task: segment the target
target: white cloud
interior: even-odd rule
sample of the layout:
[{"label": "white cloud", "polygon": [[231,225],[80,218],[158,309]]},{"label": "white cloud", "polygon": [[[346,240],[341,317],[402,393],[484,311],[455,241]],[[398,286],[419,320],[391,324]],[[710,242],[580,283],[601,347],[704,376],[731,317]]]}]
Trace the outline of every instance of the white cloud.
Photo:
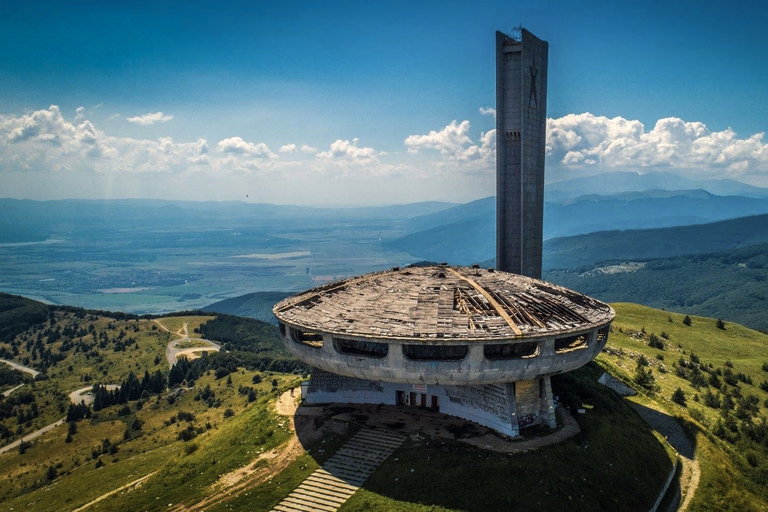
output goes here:
[{"label": "white cloud", "polygon": [[548,119],[547,155],[562,166],[592,166],[611,169],[666,168],[707,171],[724,170],[735,176],[752,173],[765,173],[768,168],[768,145],[763,142],[763,132],[741,140],[731,128],[718,132],[711,132],[703,122],[689,122],[674,117],[659,119],[649,131],[639,120],[628,120],[621,117],[609,118],[585,113],[568,115],[558,119]]},{"label": "white cloud", "polygon": [[489,115],[493,117],[495,120],[496,116],[496,111],[494,108],[490,107],[480,107],[479,110],[481,114],[485,115]]},{"label": "white cloud", "polygon": [[115,113],[109,117],[109,120],[112,121],[117,119],[121,117],[121,116],[119,113]]},{"label": "white cloud", "polygon": [[439,131],[433,130],[425,135],[411,135],[404,140],[404,144],[408,147],[408,152],[414,154],[419,152],[423,149],[430,149],[437,150],[446,160],[454,162],[475,163],[482,166],[492,163],[495,156],[495,129],[481,134],[479,144],[475,144],[469,136],[470,124],[467,119],[459,123],[455,119]]},{"label": "white cloud", "polygon": [[240,137],[236,136],[219,141],[217,148],[221,152],[225,153],[248,156],[258,158],[264,158],[269,159],[278,157],[263,143],[258,143],[256,144],[245,141]]},{"label": "white cloud", "polygon": [[368,147],[360,147],[357,145],[359,141],[357,137],[351,141],[338,139],[331,144],[328,151],[317,153],[317,158],[328,160],[341,160],[354,163],[368,163],[383,153],[377,153],[374,148]]},{"label": "white cloud", "polygon": [[[175,183],[179,188],[216,180],[222,176],[250,186],[266,186],[254,171],[269,172],[269,183],[315,188],[322,183],[324,190],[345,188],[330,186],[337,180],[354,181],[356,190],[380,186],[395,191],[395,182],[406,188],[422,188],[425,199],[429,197],[437,183],[452,183],[464,191],[473,190],[475,194],[492,194],[496,138],[495,129],[473,134],[469,121],[454,121],[439,129],[409,136],[403,140],[408,152],[390,154],[362,145],[358,139],[337,139],[322,151],[305,144],[289,143],[274,152],[264,142],[251,142],[237,136],[211,142],[203,138],[190,142],[177,142],[173,138],[141,139],[108,135],[84,117],[89,110],[78,110],[67,120],[56,105],[49,108],[19,115],[0,115],[0,182],[8,184],[3,190],[7,195],[28,196],[35,194],[34,184],[54,180],[64,188],[51,194],[66,194],[68,176],[80,175],[80,185],[100,182],[111,188],[113,183],[136,183],[136,195],[160,180],[168,184]],[[596,173],[606,170],[637,170],[657,168],[671,168],[682,174],[721,175],[743,180],[768,187],[768,145],[762,133],[740,138],[732,129],[711,132],[705,124],[673,118],[660,119],[649,130],[639,121],[617,117],[612,119],[584,113],[548,120],[547,160],[548,173],[567,175]],[[208,179],[189,181],[189,174],[204,174]],[[34,171],[45,178],[31,180],[24,175]],[[446,184],[441,190],[454,190]]]},{"label": "white cloud", "polygon": [[162,123],[167,122],[173,120],[173,116],[164,114],[162,111],[152,113],[148,113],[144,115],[131,117],[126,119],[129,122],[138,124],[143,125],[152,125],[156,123]]},{"label": "white cloud", "polygon": [[81,106],[76,109],[76,114],[75,118],[76,122],[78,120],[84,119],[85,115],[85,108]]}]

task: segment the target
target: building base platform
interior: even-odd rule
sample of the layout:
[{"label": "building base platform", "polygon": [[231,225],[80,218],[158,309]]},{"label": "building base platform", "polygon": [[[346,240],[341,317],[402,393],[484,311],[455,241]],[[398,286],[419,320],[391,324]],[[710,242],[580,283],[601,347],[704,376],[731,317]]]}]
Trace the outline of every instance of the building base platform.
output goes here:
[{"label": "building base platform", "polygon": [[314,368],[304,398],[307,404],[345,403],[397,405],[427,408],[474,422],[511,437],[518,437],[521,428],[541,424],[554,428],[556,424],[553,396],[549,377],[503,384],[450,386],[442,385],[407,384],[373,381],[338,375]]}]

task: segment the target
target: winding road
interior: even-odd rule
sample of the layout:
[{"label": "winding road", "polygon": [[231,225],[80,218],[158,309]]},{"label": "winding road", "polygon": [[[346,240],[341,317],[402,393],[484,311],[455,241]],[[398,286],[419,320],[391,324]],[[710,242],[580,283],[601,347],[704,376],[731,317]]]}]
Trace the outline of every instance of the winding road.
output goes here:
[{"label": "winding road", "polygon": [[[197,356],[197,352],[220,351],[220,345],[214,342],[200,338],[189,338],[188,325],[185,321],[182,328],[172,334],[179,335],[178,339],[170,341],[166,348],[166,358],[171,368],[178,362],[178,357],[183,356],[187,357],[191,359]],[[190,347],[185,347],[179,348],[178,345],[185,342],[192,342],[201,343],[206,346]],[[152,320],[164,331],[171,333],[171,331],[157,319]]]},{"label": "winding road", "polygon": [[[0,359],[0,363],[4,363],[19,371],[30,374],[34,379],[40,372],[33,369],[12,361],[4,359]],[[25,385],[21,384],[11,389],[7,390],[2,393],[4,397],[10,396],[13,392],[19,389]]]}]

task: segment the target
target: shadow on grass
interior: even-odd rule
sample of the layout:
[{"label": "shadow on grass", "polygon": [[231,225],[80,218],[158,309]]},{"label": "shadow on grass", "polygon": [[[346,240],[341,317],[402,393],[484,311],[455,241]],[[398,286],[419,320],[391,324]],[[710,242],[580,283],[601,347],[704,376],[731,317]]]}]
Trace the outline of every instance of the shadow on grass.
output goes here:
[{"label": "shadow on grass", "polygon": [[642,419],[663,436],[676,451],[685,458],[693,459],[696,447],[695,438],[688,435],[683,427],[676,418],[665,413],[636,403],[631,403],[631,407],[639,414]]},{"label": "shadow on grass", "polygon": [[[388,428],[409,434],[409,440],[382,464],[345,505],[351,510],[423,510],[430,505],[471,511],[531,509],[542,510],[648,510],[654,502],[672,467],[664,447],[653,434],[652,430],[619,396],[596,382],[602,371],[594,364],[583,369],[553,378],[553,388],[570,407],[587,405],[587,413],[576,415],[583,432],[563,442],[536,450],[511,455],[484,450],[453,439],[433,436],[434,421],[444,414],[425,412],[413,417],[405,426],[395,414],[388,423],[381,422],[373,428]],[[297,415],[297,432],[301,441],[317,443],[315,432],[335,423],[347,423],[351,432],[361,425],[354,419],[372,415],[356,406],[335,406],[334,414],[322,408],[307,408]],[[326,455],[318,452],[316,460],[321,464]]]}]

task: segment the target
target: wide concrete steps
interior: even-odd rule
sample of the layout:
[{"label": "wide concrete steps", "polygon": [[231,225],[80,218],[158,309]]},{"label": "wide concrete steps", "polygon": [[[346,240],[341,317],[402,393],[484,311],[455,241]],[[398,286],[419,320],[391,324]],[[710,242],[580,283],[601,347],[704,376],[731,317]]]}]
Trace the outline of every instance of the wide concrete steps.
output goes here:
[{"label": "wide concrete steps", "polygon": [[335,512],[350,497],[387,457],[388,457],[406,440],[404,435],[394,432],[363,428],[357,433],[318,469],[308,477],[272,510],[282,512]]}]

